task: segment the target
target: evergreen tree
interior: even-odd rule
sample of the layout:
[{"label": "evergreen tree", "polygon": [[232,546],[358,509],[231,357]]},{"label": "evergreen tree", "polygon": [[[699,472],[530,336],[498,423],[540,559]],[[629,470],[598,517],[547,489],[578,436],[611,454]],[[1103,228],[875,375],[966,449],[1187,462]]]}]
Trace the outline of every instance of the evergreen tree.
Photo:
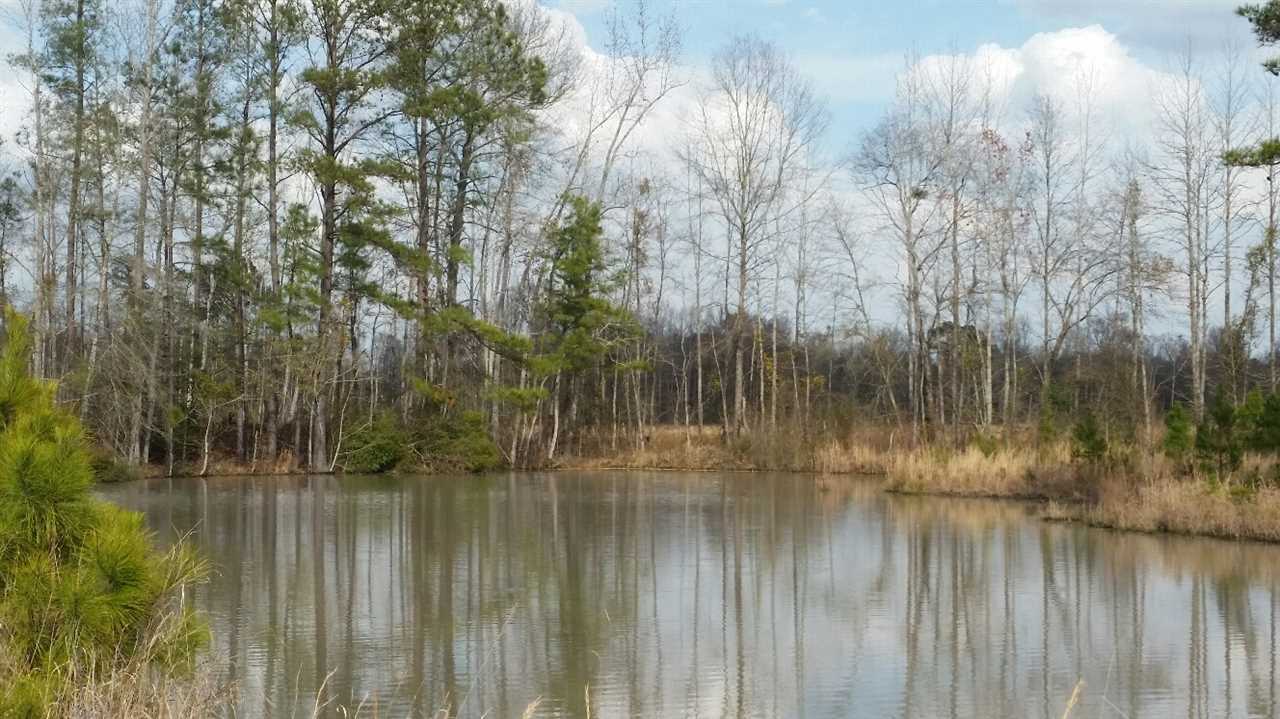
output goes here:
[{"label": "evergreen tree", "polygon": [[1098,462],[1105,458],[1108,446],[1107,441],[1092,413],[1087,413],[1074,425],[1072,433],[1072,451],[1075,458],[1091,463]]},{"label": "evergreen tree", "polygon": [[60,139],[68,158],[69,185],[67,199],[65,243],[65,340],[62,347],[61,364],[64,371],[71,367],[75,359],[80,327],[77,311],[79,255],[84,233],[83,186],[86,170],[86,141],[87,127],[92,111],[90,94],[97,62],[98,44],[103,25],[101,0],[52,0],[42,5],[46,43],[43,64],[45,79],[59,101],[58,108],[64,120],[65,135]]},{"label": "evergreen tree", "polygon": [[548,456],[554,456],[561,422],[561,407],[567,394],[569,403],[568,416],[576,420],[579,394],[573,387],[580,374],[603,363],[613,346],[634,334],[635,327],[627,313],[609,300],[609,292],[614,283],[610,276],[602,241],[601,206],[580,196],[568,199],[569,216],[551,238],[550,274],[545,305],[543,309],[548,326],[538,343],[542,351],[534,360],[535,370],[546,376],[554,376],[554,388],[551,397],[553,416],[552,438],[549,443]]},{"label": "evergreen tree", "polygon": [[1175,403],[1165,417],[1165,433],[1163,441],[1164,454],[1181,467],[1184,467],[1187,457],[1194,445],[1193,431],[1189,416],[1181,403]]},{"label": "evergreen tree", "polygon": [[[1256,39],[1260,45],[1269,47],[1280,43],[1280,3],[1276,0],[1269,0],[1262,4],[1250,4],[1242,6],[1237,9],[1237,14],[1249,21],[1252,26]],[[1280,75],[1280,58],[1273,57],[1266,60],[1263,65],[1266,70],[1273,75]]]},{"label": "evergreen tree", "polygon": [[181,546],[168,554],[157,554],[139,516],[92,498],[93,470],[78,419],[53,403],[54,385],[31,378],[27,370],[31,346],[25,317],[10,313],[7,318],[7,339],[0,353],[0,650],[6,654],[0,662],[0,716],[45,717],[57,701],[78,682],[140,661],[170,671],[186,669],[207,639],[203,624],[182,601],[182,586],[203,575],[203,565]]},{"label": "evergreen tree", "polygon": [[1218,479],[1224,478],[1239,467],[1243,456],[1243,444],[1238,431],[1236,409],[1224,392],[1220,391],[1205,418],[1197,429],[1195,441],[1196,453],[1205,469],[1212,471]]},{"label": "evergreen tree", "polygon": [[228,127],[220,122],[222,98],[219,89],[227,51],[226,17],[215,0],[180,0],[175,8],[177,36],[170,49],[180,81],[178,98],[174,109],[177,124],[186,129],[185,164],[188,171],[182,175],[180,184],[190,203],[191,305],[195,325],[188,362],[190,370],[205,371],[208,360],[211,303],[207,296],[212,289],[206,266],[206,254],[221,238],[209,231],[211,215],[218,210],[216,206],[225,167],[222,147],[229,135]]},{"label": "evergreen tree", "polygon": [[0,305],[7,306],[10,300],[10,282],[12,278],[9,271],[16,235],[25,222],[22,209],[26,198],[14,177],[10,176],[0,179]]},{"label": "evergreen tree", "polygon": [[[300,154],[301,164],[314,180],[320,200],[318,317],[317,328],[320,355],[338,357],[341,347],[331,347],[330,338],[335,335],[332,319],[336,261],[343,241],[342,235],[349,230],[365,232],[369,208],[375,205],[373,185],[369,179],[378,170],[359,157],[359,144],[388,114],[373,101],[386,82],[382,60],[388,51],[388,0],[310,0],[305,10],[306,24],[312,38],[315,62],[300,74],[310,98],[307,108],[294,116],[294,123],[310,138],[312,146]],[[317,471],[329,468],[327,433],[328,417],[327,377],[317,376],[312,412],[309,465]]]},{"label": "evergreen tree", "polygon": [[[404,186],[405,212],[414,229],[411,243],[399,242],[387,248],[399,267],[413,278],[414,304],[407,316],[419,323],[413,370],[424,379],[448,378],[458,384],[460,342],[469,330],[436,311],[460,306],[459,287],[472,260],[466,241],[474,209],[488,200],[476,186],[499,170],[491,165],[513,145],[525,141],[534,125],[533,111],[546,103],[547,70],[541,59],[526,47],[504,5],[495,1],[413,0],[392,6],[388,19],[396,34],[386,73],[388,86],[395,94],[396,111],[389,125],[386,169],[390,178]],[[443,333],[443,343],[431,336],[433,331]]]},{"label": "evergreen tree", "polygon": [[1249,436],[1249,445],[1251,449],[1262,452],[1280,453],[1280,395],[1271,394],[1262,399],[1260,408],[1252,419]]}]

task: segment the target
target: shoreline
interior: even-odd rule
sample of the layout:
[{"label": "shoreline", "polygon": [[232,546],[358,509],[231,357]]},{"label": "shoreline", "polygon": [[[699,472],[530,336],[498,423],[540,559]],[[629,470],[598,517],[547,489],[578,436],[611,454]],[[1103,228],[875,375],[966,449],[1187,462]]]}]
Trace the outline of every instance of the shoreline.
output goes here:
[{"label": "shoreline", "polygon": [[[673,463],[647,464],[634,457],[567,457],[553,466],[510,471],[549,472],[599,471],[616,472],[712,473],[717,472],[806,474],[819,483],[842,481],[876,482],[878,490],[891,495],[1030,503],[1036,505],[1036,514],[1041,521],[1077,523],[1088,527],[1140,533],[1213,538],[1221,540],[1280,544],[1280,488],[1262,487],[1243,492],[1238,488],[1211,485],[1202,479],[1161,476],[1138,478],[1119,469],[1109,470],[1079,466],[1067,459],[1015,449],[986,454],[973,449],[945,453],[935,449],[905,450],[895,454],[881,453],[882,469],[859,464],[855,467],[754,466],[741,460],[710,467],[707,462]],[[163,475],[144,471],[141,480],[176,479],[183,480],[246,477],[266,479],[311,476],[343,476],[345,472],[256,471],[221,465],[216,472]],[[389,474],[444,475],[439,472],[406,470]],[[864,447],[852,452],[862,460],[875,450]]]}]

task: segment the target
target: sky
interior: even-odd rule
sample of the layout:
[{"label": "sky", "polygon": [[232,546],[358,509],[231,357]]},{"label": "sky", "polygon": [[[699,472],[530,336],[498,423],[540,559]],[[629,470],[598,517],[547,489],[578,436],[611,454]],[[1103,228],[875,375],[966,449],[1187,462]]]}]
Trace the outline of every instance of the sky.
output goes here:
[{"label": "sky", "polygon": [[[832,120],[828,141],[838,146],[852,144],[884,111],[893,95],[895,74],[903,68],[909,55],[988,53],[1017,67],[1026,96],[1057,74],[1065,81],[1074,62],[1095,63],[1112,97],[1121,105],[1137,104],[1133,85],[1147,85],[1150,74],[1168,69],[1190,42],[1196,53],[1214,53],[1231,41],[1251,55],[1257,54],[1247,21],[1234,15],[1235,0],[678,0],[650,0],[655,8],[674,13],[683,32],[682,64],[704,69],[716,48],[734,34],[753,33],[774,41],[784,49],[828,103]],[[572,14],[585,30],[586,42],[595,49],[601,46],[609,8],[615,0],[544,0],[544,4]],[[1113,108],[1118,116],[1132,115],[1137,108]]]}]

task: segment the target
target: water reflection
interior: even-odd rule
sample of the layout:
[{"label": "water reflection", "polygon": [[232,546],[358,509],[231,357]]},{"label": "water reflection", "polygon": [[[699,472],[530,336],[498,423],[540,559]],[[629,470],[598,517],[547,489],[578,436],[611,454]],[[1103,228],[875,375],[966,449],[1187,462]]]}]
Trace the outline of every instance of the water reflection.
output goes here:
[{"label": "water reflection", "polygon": [[1083,700],[1072,716],[1170,717],[1276,716],[1276,593],[1280,548],[1116,533],[1038,521],[1018,504],[890,497],[859,481],[821,490],[803,475],[556,474],[407,479],[328,477],[157,482],[107,489],[111,498],[146,512],[153,527],[164,533],[189,531],[220,572],[195,598],[214,623],[213,657],[239,688],[241,716],[308,715],[315,701],[365,707],[366,716],[429,716],[446,707],[459,717],[513,717],[538,698],[537,716],[585,716],[590,716],[1059,717],[1075,683],[1085,681]]}]

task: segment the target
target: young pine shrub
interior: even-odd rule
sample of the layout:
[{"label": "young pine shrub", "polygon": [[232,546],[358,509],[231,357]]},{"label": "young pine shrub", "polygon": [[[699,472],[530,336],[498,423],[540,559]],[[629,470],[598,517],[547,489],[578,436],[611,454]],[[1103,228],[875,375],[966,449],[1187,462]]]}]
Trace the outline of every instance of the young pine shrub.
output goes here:
[{"label": "young pine shrub", "polygon": [[1001,449],[1001,443],[999,438],[995,435],[980,432],[975,434],[970,438],[969,445],[980,451],[985,457],[990,458],[994,457]]},{"label": "young pine shrub", "polygon": [[1229,481],[1231,474],[1241,466],[1244,447],[1237,425],[1236,408],[1225,395],[1220,393],[1197,429],[1194,443],[1196,454],[1204,470],[1211,474],[1211,479],[1221,482]]},{"label": "young pine shrub", "polygon": [[1188,467],[1188,459],[1194,447],[1195,442],[1190,418],[1181,404],[1175,404],[1165,416],[1165,432],[1162,444],[1163,453],[1175,464],[1179,472],[1185,472]]},{"label": "young pine shrub", "polygon": [[155,550],[139,516],[95,499],[89,494],[95,473],[77,417],[55,406],[52,385],[31,378],[26,370],[30,345],[25,318],[8,313],[8,336],[0,355],[0,688],[0,717],[44,717],[61,715],[60,706],[87,683],[121,670],[145,666],[167,675],[191,669],[193,657],[208,639],[203,624],[181,600],[183,586],[202,577],[205,567],[180,546],[165,556]]},{"label": "young pine shrub", "polygon": [[1072,432],[1072,453],[1074,458],[1091,464],[1098,463],[1107,457],[1108,443],[1095,418],[1091,413],[1086,413],[1074,426]]},{"label": "young pine shrub", "polygon": [[1251,450],[1273,454],[1280,454],[1280,395],[1271,394],[1259,400],[1254,399],[1256,392],[1251,394],[1250,401],[1246,402],[1247,407],[1257,407],[1248,413],[1250,420],[1248,427],[1248,443]]}]

